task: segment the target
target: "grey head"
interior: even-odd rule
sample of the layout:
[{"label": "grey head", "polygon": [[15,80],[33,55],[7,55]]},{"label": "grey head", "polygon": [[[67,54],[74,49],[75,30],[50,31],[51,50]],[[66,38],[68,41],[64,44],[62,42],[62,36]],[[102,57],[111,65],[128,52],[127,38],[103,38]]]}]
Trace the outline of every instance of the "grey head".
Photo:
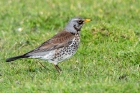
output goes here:
[{"label": "grey head", "polygon": [[90,19],[86,19],[78,17],[74,17],[76,18],[73,18],[69,21],[64,30],[70,32],[70,33],[74,33],[74,34],[79,32],[81,29],[84,23],[87,22],[92,21]]}]

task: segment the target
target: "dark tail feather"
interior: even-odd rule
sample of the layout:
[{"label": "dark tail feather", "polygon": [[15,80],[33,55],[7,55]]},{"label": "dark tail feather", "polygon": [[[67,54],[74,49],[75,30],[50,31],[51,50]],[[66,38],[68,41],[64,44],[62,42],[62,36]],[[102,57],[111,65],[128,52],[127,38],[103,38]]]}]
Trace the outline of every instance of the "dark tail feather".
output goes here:
[{"label": "dark tail feather", "polygon": [[6,59],[6,62],[10,62],[21,58],[27,58],[29,57],[25,55],[21,55],[19,56],[13,57]]}]

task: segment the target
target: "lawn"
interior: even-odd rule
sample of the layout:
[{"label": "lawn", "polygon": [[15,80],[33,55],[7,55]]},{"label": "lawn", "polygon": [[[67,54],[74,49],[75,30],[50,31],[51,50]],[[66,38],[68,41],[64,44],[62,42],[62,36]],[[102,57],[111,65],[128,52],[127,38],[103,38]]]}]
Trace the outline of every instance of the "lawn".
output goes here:
[{"label": "lawn", "polygon": [[[140,4],[140,0],[76,0],[56,0],[1,0],[0,3],[0,93],[139,93],[140,91]],[[67,23],[70,19],[77,16],[85,18],[91,18],[92,21],[84,25],[82,29],[81,36],[81,43],[79,48],[76,54],[71,58],[59,64],[59,66],[63,71],[59,74],[54,67],[53,64],[48,63],[47,61],[35,59],[21,59],[14,62],[8,63],[5,62],[6,58],[23,54],[35,48],[43,42],[50,38],[57,33],[62,30]],[[47,69],[43,68],[39,63],[40,61]]]}]

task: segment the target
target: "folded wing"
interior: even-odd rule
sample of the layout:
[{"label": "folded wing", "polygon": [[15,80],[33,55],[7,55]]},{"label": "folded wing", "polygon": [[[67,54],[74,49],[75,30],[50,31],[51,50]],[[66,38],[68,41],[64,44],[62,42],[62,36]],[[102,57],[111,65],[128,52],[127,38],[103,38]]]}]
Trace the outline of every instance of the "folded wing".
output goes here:
[{"label": "folded wing", "polygon": [[68,46],[69,44],[70,43],[71,43],[74,36],[74,35],[69,32],[65,31],[61,31],[63,32],[60,32],[53,37],[42,44],[37,48],[25,54],[28,56],[43,56],[47,54],[48,53],[53,52],[53,50]]}]

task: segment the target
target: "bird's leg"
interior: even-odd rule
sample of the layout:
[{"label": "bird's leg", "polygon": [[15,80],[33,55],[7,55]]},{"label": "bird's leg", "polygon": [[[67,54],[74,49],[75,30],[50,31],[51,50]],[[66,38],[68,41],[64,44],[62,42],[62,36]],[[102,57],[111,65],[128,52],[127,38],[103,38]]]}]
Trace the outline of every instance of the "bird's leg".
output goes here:
[{"label": "bird's leg", "polygon": [[41,66],[43,66],[47,71],[48,69],[40,62],[39,62]]},{"label": "bird's leg", "polygon": [[54,65],[56,69],[59,73],[62,71],[59,67],[58,65]]}]

